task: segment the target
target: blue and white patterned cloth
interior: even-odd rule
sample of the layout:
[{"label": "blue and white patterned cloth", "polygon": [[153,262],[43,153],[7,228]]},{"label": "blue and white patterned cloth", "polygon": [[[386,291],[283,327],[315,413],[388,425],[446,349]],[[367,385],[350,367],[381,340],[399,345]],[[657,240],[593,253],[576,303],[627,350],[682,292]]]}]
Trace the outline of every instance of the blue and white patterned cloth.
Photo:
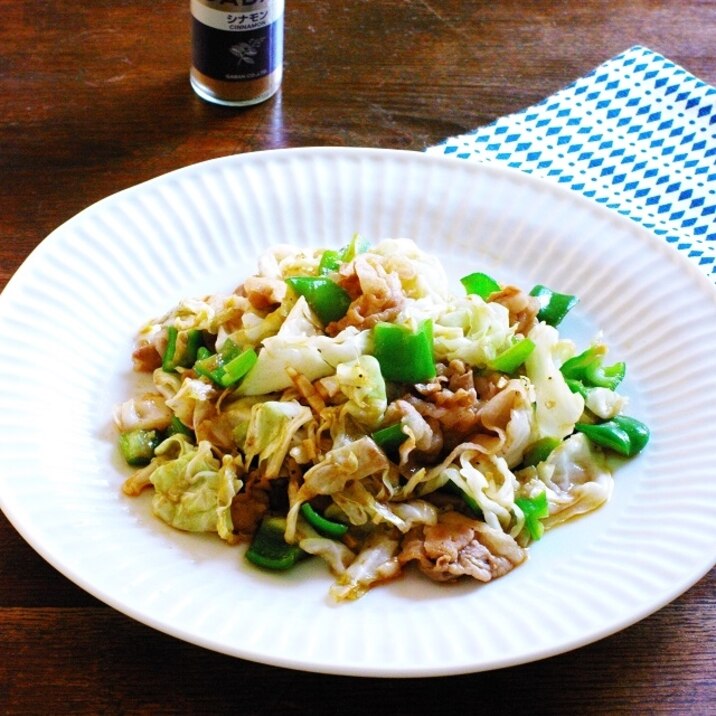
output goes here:
[{"label": "blue and white patterned cloth", "polygon": [[446,155],[472,161],[501,163],[566,186],[638,222],[685,253],[716,282],[716,89],[693,76],[686,70],[647,48],[636,46],[601,65],[582,78],[537,105],[427,149],[428,153]]}]

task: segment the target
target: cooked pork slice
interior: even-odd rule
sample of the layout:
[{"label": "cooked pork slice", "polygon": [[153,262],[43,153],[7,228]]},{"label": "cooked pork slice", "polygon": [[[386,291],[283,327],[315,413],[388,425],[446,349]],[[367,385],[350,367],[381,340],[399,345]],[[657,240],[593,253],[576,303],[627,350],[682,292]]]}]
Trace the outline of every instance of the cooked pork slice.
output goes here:
[{"label": "cooked pork slice", "polygon": [[162,357],[153,343],[143,343],[133,351],[132,356],[134,370],[138,372],[151,372],[162,366]]},{"label": "cooked pork slice", "polygon": [[241,538],[249,540],[256,531],[263,517],[267,514],[269,507],[269,497],[267,492],[257,487],[238,494],[233,498],[231,506],[231,513],[234,532]]},{"label": "cooked pork slice", "polygon": [[405,444],[405,448],[401,448],[401,462],[403,462],[403,453],[406,460],[409,452],[416,450],[421,461],[429,464],[435,461],[443,447],[443,440],[442,431],[438,421],[432,418],[424,418],[413,405],[401,398],[390,403],[385,413],[384,424],[391,425],[400,422],[406,426],[412,434],[413,440]]},{"label": "cooked pork slice", "polygon": [[148,392],[130,399],[121,404],[116,411],[115,422],[121,433],[136,429],[153,430],[165,430],[169,425],[173,415],[164,398],[160,393]]},{"label": "cooked pork slice", "polygon": [[325,328],[327,334],[333,336],[349,326],[354,326],[361,330],[370,329],[379,322],[394,320],[403,306],[405,300],[399,276],[393,273],[387,273],[380,263],[377,257],[360,255],[350,264],[345,273],[341,272],[339,283],[352,297],[357,294],[351,303],[345,316],[338,321],[330,323]]},{"label": "cooked pork slice", "polygon": [[254,308],[261,310],[267,310],[280,304],[286,296],[287,288],[285,281],[275,278],[259,276],[250,276],[245,281],[243,286],[246,296]]},{"label": "cooked pork slice", "polygon": [[489,301],[499,303],[509,310],[509,315],[510,325],[515,326],[516,332],[526,336],[535,324],[537,314],[540,309],[540,305],[539,300],[520,289],[514,286],[505,286],[501,291],[494,293],[489,296]]},{"label": "cooked pork slice", "polygon": [[456,444],[479,424],[481,403],[474,386],[472,369],[460,360],[453,360],[448,364],[437,364],[438,376],[427,383],[415,385],[415,390],[420,395],[408,394],[403,397],[426,419],[431,418],[437,420],[443,430],[455,434],[453,440],[446,440],[450,444]]},{"label": "cooked pork slice", "polygon": [[452,510],[441,515],[436,525],[422,525],[411,530],[404,539],[398,559],[401,564],[416,560],[421,571],[435,581],[453,581],[462,576],[469,576],[481,582],[486,582],[502,576],[525,560],[526,552],[510,536],[483,523],[469,518]]}]

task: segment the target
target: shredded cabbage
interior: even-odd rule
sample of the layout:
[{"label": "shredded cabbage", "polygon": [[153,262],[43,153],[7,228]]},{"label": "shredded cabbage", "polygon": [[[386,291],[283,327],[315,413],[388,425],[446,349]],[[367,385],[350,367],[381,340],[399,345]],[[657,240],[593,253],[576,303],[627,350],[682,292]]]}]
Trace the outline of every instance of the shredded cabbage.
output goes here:
[{"label": "shredded cabbage", "polygon": [[[496,578],[525,561],[527,547],[546,530],[599,507],[609,499],[614,480],[604,451],[574,426],[621,417],[628,399],[613,389],[618,381],[578,384],[562,375],[562,365],[580,360],[575,344],[538,316],[541,302],[518,287],[491,282],[501,289],[483,297],[453,290],[440,262],[407,238],[385,239],[372,246],[357,234],[343,249],[299,249],[280,244],[259,257],[258,270],[231,293],[184,300],[160,318],[148,321],[138,334],[134,368],[151,374],[154,389],[139,391],[115,409],[118,432],[150,448],[149,456],[123,485],[130,497],[151,489],[153,513],[172,527],[191,532],[209,532],[232,544],[247,538],[268,517],[293,554],[319,556],[337,580],[329,593],[338,601],[357,599],[376,584],[397,577],[411,561],[430,578],[443,582],[467,575],[484,582]],[[428,326],[436,377],[414,385],[384,378],[386,355],[373,356],[373,328],[380,323],[405,327]],[[349,304],[344,316],[323,326],[308,295],[297,295],[286,278],[307,277],[311,286],[334,282],[330,288]],[[526,338],[535,345],[523,363],[506,369],[498,357]],[[188,353],[167,361],[164,354],[178,345]],[[242,367],[242,355],[256,352],[253,367]],[[409,364],[412,356],[404,352],[391,360]]]}]

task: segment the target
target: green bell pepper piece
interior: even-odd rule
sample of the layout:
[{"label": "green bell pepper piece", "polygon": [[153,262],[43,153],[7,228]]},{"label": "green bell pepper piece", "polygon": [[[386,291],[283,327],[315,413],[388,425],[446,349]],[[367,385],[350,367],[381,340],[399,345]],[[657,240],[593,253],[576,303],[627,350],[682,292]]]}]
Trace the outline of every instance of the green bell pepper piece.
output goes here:
[{"label": "green bell pepper piece", "polygon": [[403,432],[401,423],[397,423],[373,432],[371,436],[378,446],[392,459],[399,459],[399,449],[402,444],[408,437],[405,432]]},{"label": "green bell pepper piece", "polygon": [[557,446],[561,444],[561,439],[550,437],[545,437],[538,440],[527,449],[524,454],[522,463],[524,467],[535,466],[547,459],[551,453]]},{"label": "green bell pepper piece", "polygon": [[602,366],[600,361],[596,361],[585,368],[585,382],[592,387],[601,387],[615,390],[624,378],[626,371],[626,364],[623,362],[617,362],[610,366]]},{"label": "green bell pepper piece", "polygon": [[595,424],[576,423],[575,430],[584,434],[593,442],[598,445],[612,450],[626,457],[633,457],[643,450],[650,438],[650,431],[646,425],[632,417],[620,415],[604,422]]},{"label": "green bell pepper piece", "polygon": [[340,319],[346,314],[351,302],[350,296],[343,288],[326,276],[296,276],[285,279],[286,283],[298,294],[305,297],[310,308],[324,325]]},{"label": "green bell pepper piece", "polygon": [[540,539],[544,533],[544,526],[540,520],[549,516],[549,509],[546,492],[542,492],[537,496],[533,498],[516,498],[515,503],[523,512],[525,520],[525,527],[531,539],[535,541]]},{"label": "green bell pepper piece", "polygon": [[174,372],[176,367],[175,358],[178,336],[178,329],[174,326],[167,326],[166,330],[167,334],[167,344],[162,359],[162,369],[166,372]]},{"label": "green bell pepper piece", "polygon": [[345,246],[339,251],[329,249],[324,251],[321,257],[318,268],[318,275],[323,276],[339,270],[341,264],[352,260],[358,255],[367,251],[370,247],[370,243],[359,234],[355,234],[350,243]]},{"label": "green bell pepper piece", "polygon": [[306,502],[301,505],[301,513],[308,523],[324,536],[336,539],[343,537],[348,531],[348,525],[330,520],[326,518],[314,510],[310,503]]},{"label": "green bell pepper piece", "polygon": [[530,291],[530,295],[538,298],[540,302],[541,307],[537,315],[537,319],[553,326],[557,326],[564,318],[569,311],[578,303],[578,299],[573,295],[558,293],[553,291],[544,285],[538,284]]},{"label": "green bell pepper piece", "polygon": [[318,268],[318,275],[323,276],[333,272],[338,271],[342,263],[342,255],[340,252],[333,250],[325,250],[321,257]]},{"label": "green bell pepper piece", "polygon": [[264,517],[245,555],[247,560],[259,567],[274,570],[286,570],[292,567],[305,553],[296,545],[292,545],[285,542],[284,535],[286,524],[286,519],[282,517]]},{"label": "green bell pepper piece", "polygon": [[584,382],[587,367],[596,361],[601,362],[605,353],[605,347],[600,344],[591,346],[581,353],[566,360],[562,365],[560,369],[565,379],[572,379]]},{"label": "green bell pepper piece", "polygon": [[488,367],[496,371],[509,374],[514,373],[526,360],[535,348],[534,342],[527,338],[514,342],[509,348],[508,348],[496,356],[493,360],[488,362]]},{"label": "green bell pepper piece", "polygon": [[223,373],[224,365],[238,356],[241,352],[240,348],[232,339],[227,339],[224,343],[220,351],[213,353],[204,348],[199,350],[197,354],[197,360],[194,365],[194,370],[199,374],[219,384]]},{"label": "green bell pepper piece", "polygon": [[134,466],[143,466],[148,464],[154,455],[154,451],[161,439],[157,431],[153,430],[139,429],[135,429],[120,434],[118,442],[120,451],[127,464]]},{"label": "green bell pepper piece", "polygon": [[569,359],[561,366],[560,370],[567,381],[573,392],[582,392],[572,381],[580,383],[585,387],[600,387],[615,390],[624,378],[626,371],[626,363],[618,362],[610,366],[603,366],[602,364],[606,349],[603,345],[597,344],[590,347],[580,354]]},{"label": "green bell pepper piece", "polygon": [[183,351],[179,354],[179,330],[174,326],[167,326],[167,345],[162,360],[162,369],[167,372],[175,372],[177,367],[188,367],[192,366],[196,359],[198,350],[202,345],[203,338],[201,330],[193,329],[187,332]]},{"label": "green bell pepper piece", "polygon": [[589,390],[584,384],[577,380],[568,378],[565,378],[565,381],[569,389],[574,393],[579,393],[586,401],[588,397]]},{"label": "green bell pepper piece", "polygon": [[650,430],[644,423],[632,417],[622,415],[618,415],[611,419],[616,425],[627,433],[631,442],[631,452],[630,456],[636,455],[644,449],[648,443],[650,438]]},{"label": "green bell pepper piece", "polygon": [[178,417],[172,416],[169,428],[165,432],[165,437],[169,437],[176,434],[179,434],[194,438],[194,432],[190,428],[180,421]]},{"label": "green bell pepper piece", "polygon": [[342,249],[341,256],[342,262],[348,262],[353,260],[358,255],[367,251],[370,247],[370,243],[359,234],[357,233],[353,235],[350,243]]},{"label": "green bell pepper piece", "polygon": [[198,359],[194,365],[194,369],[198,374],[208,378],[223,387],[231,387],[240,381],[256,363],[258,356],[251,346],[242,351],[240,347],[230,339],[227,339],[218,353],[212,354],[203,349],[198,351]]},{"label": "green bell pepper piece", "polygon": [[258,357],[255,351],[249,347],[239,354],[223,365],[223,374],[220,379],[220,384],[224,387],[229,387],[241,380],[257,362]]},{"label": "green bell pepper piece", "polygon": [[432,320],[428,320],[420,322],[415,332],[406,326],[382,322],[375,325],[372,332],[374,346],[373,353],[380,365],[381,373],[386,380],[405,383],[420,383],[434,378],[436,374],[433,352]]},{"label": "green bell pepper piece", "polygon": [[629,456],[631,449],[631,442],[628,434],[615,423],[611,421],[597,424],[592,424],[576,423],[575,430],[584,434],[593,442],[598,445],[612,450],[622,455]]},{"label": "green bell pepper piece", "polygon": [[472,294],[480,296],[484,301],[488,298],[490,294],[500,291],[501,287],[493,278],[486,274],[479,272],[475,272],[461,278],[460,281],[464,287],[467,294]]},{"label": "green bell pepper piece", "polygon": [[409,437],[402,431],[402,423],[397,423],[373,432],[371,436],[378,446],[385,450],[392,449],[397,449]]},{"label": "green bell pepper piece", "polygon": [[481,518],[483,517],[483,513],[476,500],[455,483],[451,480],[448,480],[443,487],[445,491],[451,494],[459,496],[465,503],[473,514],[477,517]]}]

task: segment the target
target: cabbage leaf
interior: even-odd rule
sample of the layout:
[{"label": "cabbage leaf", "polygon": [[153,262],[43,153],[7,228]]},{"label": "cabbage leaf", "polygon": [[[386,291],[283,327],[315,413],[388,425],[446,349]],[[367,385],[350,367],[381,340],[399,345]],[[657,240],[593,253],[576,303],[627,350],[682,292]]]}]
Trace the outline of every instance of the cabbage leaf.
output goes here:
[{"label": "cabbage leaf", "polygon": [[194,418],[208,409],[216,391],[212,385],[200,379],[192,378],[186,378],[175,395],[166,401],[166,405],[172,410],[174,414],[183,424],[193,428],[197,422]]},{"label": "cabbage leaf", "polygon": [[488,303],[476,295],[467,295],[463,297],[455,297],[438,315],[433,322],[434,344],[434,352],[436,360],[462,360],[477,368],[483,368],[502,351],[508,347],[515,332],[510,326],[508,309],[498,303]]},{"label": "cabbage leaf", "polygon": [[239,395],[259,395],[280,391],[293,385],[286,368],[291,367],[311,381],[333,374],[339,364],[356,359],[366,352],[370,331],[359,331],[351,326],[334,337],[321,335],[311,319],[310,310],[304,297],[300,297],[292,309],[278,333],[265,339],[258,354],[258,360],[237,389]]},{"label": "cabbage leaf", "polygon": [[613,488],[613,477],[603,454],[581,433],[575,433],[552,451],[548,458],[535,467],[526,468],[517,476],[524,483],[520,490],[520,495],[532,498],[546,489],[550,512],[549,517],[541,521],[547,529],[563,523],[578,515],[593,511],[609,499]]},{"label": "cabbage leaf", "polygon": [[245,453],[247,467],[257,455],[264,475],[269,479],[277,476],[289,449],[292,438],[299,429],[312,418],[311,409],[295,400],[288,401],[269,401],[257,403],[252,406],[246,435],[242,446]]},{"label": "cabbage leaf", "polygon": [[368,537],[361,552],[342,574],[338,578],[336,582],[330,589],[330,595],[337,601],[355,600],[363,595],[373,584],[396,577],[401,573],[401,567],[397,558],[400,542],[391,533],[377,530]]},{"label": "cabbage leaf", "polygon": [[336,371],[336,377],[339,388],[348,399],[342,410],[349,415],[360,425],[372,431],[376,429],[382,421],[387,405],[386,387],[377,359],[372,356],[366,355],[338,365]]},{"label": "cabbage leaf", "polygon": [[435,257],[421,250],[413,240],[402,238],[382,240],[367,252],[377,254],[381,257],[380,263],[387,273],[396,273],[400,281],[403,292],[408,299],[419,303],[440,305],[448,298],[448,282],[446,274],[441,262]]},{"label": "cabbage leaf", "polygon": [[556,329],[540,321],[535,325],[528,336],[535,344],[535,348],[525,362],[525,371],[534,388],[535,400],[534,440],[549,437],[561,439],[572,433],[584,410],[584,400],[581,395],[570,390],[559,368],[555,357],[560,350],[559,334]]},{"label": "cabbage leaf", "polygon": [[225,458],[223,466],[213,455],[210,442],[201,440],[196,447],[184,436],[177,434],[167,439],[156,448],[158,458],[166,460],[152,472],[150,479],[155,489],[152,505],[154,514],[173,527],[190,532],[217,532],[222,539],[231,541],[233,536],[233,525],[230,508],[233,499],[241,485],[230,457]]}]

